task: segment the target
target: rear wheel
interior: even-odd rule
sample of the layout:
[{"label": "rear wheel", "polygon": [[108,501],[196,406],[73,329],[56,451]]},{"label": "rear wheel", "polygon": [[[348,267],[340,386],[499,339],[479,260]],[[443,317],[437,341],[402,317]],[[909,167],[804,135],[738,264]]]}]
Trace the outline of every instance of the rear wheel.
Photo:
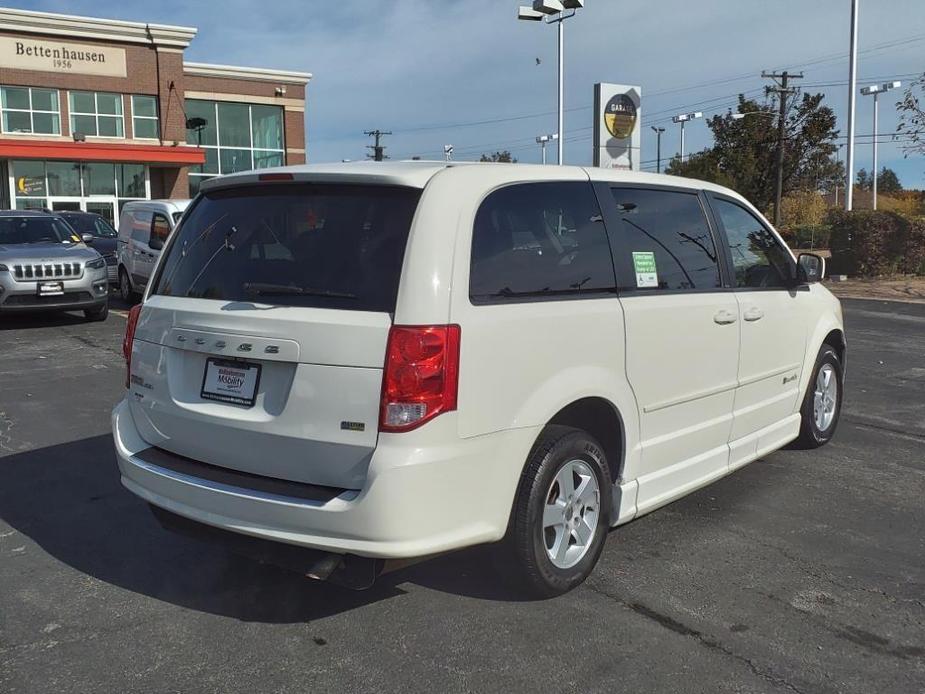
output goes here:
[{"label": "rear wheel", "polygon": [[843,392],[843,374],[841,361],[836,351],[829,344],[824,344],[819,352],[801,409],[802,422],[799,437],[796,442],[797,447],[809,449],[821,446],[829,442],[834,435],[840,414]]},{"label": "rear wheel", "polygon": [[88,321],[101,322],[107,320],[109,308],[108,301],[101,306],[84,310],[84,316]]},{"label": "rear wheel", "polygon": [[518,584],[537,597],[551,597],[571,590],[585,580],[595,565],[603,548],[609,523],[611,491],[611,482],[607,462],[600,445],[586,432],[569,427],[548,426],[534,446],[523,472],[503,550],[510,574]]},{"label": "rear wheel", "polygon": [[127,303],[132,303],[134,298],[134,294],[128,274],[124,267],[119,267],[119,288],[120,298]]}]

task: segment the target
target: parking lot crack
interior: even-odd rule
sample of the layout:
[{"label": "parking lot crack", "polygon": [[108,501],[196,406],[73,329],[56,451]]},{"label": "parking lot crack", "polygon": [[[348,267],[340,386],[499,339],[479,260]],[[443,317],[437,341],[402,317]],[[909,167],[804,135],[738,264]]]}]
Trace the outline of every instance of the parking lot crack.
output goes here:
[{"label": "parking lot crack", "polygon": [[712,636],[685,624],[671,616],[660,612],[637,601],[630,601],[602,589],[586,581],[585,586],[593,592],[617,603],[641,616],[653,621],[662,627],[679,635],[694,639],[698,644],[707,649],[719,652],[745,665],[757,677],[775,686],[800,694],[805,694],[802,690],[785,678],[768,671],[757,664],[753,659],[735,652],[731,647],[723,643]]}]

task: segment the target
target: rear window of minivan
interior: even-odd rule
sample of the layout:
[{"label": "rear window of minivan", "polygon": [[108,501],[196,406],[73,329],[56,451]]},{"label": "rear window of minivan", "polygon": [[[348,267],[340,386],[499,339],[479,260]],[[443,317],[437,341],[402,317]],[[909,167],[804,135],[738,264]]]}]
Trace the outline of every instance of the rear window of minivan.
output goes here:
[{"label": "rear window of minivan", "polygon": [[296,306],[384,312],[394,312],[403,258],[411,222],[421,190],[394,186],[288,183],[221,189],[204,193],[196,200],[172,238],[152,292],[159,295]]}]

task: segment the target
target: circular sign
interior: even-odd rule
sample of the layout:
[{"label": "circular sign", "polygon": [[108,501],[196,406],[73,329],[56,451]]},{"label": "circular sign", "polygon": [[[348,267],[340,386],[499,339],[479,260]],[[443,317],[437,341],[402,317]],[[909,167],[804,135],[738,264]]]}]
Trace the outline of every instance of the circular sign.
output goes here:
[{"label": "circular sign", "polygon": [[635,128],[637,120],[637,107],[631,98],[625,94],[616,94],[607,103],[604,110],[604,123],[611,136],[618,139],[625,139],[629,137]]}]

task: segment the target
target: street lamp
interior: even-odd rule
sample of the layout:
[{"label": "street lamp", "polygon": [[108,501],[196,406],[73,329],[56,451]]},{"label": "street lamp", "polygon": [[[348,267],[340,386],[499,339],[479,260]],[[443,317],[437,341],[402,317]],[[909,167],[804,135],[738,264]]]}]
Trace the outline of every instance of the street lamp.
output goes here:
[{"label": "street lamp", "polygon": [[544,166],[547,162],[546,151],[546,146],[549,141],[555,141],[559,139],[558,134],[552,133],[554,134],[546,134],[536,137],[536,142],[541,145],[542,155],[542,163]]},{"label": "street lamp", "polygon": [[751,111],[753,112],[738,113],[734,113],[730,114],[731,120],[743,120],[746,116],[757,115],[762,115],[774,118],[776,114],[766,111]]},{"label": "street lamp", "polygon": [[874,85],[862,88],[859,92],[863,95],[873,95],[874,99],[873,104],[873,155],[872,186],[872,209],[877,210],[877,189],[878,143],[877,139],[878,131],[878,98],[879,94],[901,86],[901,81],[892,81],[878,85]]},{"label": "street lamp", "polygon": [[665,132],[665,128],[663,127],[650,126],[652,130],[656,133],[657,139],[657,173],[660,173],[661,149],[660,144],[661,139],[661,135]]},{"label": "street lamp", "polygon": [[685,139],[684,131],[686,121],[702,118],[702,112],[692,112],[690,113],[678,114],[671,119],[675,123],[680,123],[680,159],[683,164],[684,158],[684,150]]},{"label": "street lamp", "polygon": [[532,7],[526,6],[520,6],[518,12],[518,19],[528,21],[543,21],[547,24],[558,24],[558,134],[557,163],[563,165],[564,124],[564,20],[574,16],[584,5],[584,0],[534,0]]}]

